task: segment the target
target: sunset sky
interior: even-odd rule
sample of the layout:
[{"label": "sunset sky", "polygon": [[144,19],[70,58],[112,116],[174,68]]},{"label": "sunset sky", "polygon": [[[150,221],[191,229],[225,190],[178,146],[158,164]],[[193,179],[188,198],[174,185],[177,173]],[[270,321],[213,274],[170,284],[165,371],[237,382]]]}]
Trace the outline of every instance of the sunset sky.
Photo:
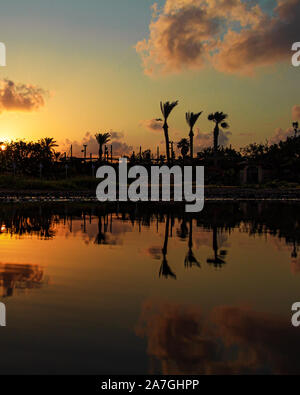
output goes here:
[{"label": "sunset sky", "polygon": [[285,136],[293,118],[300,118],[298,87],[300,68],[291,66],[292,44],[299,40],[300,0],[261,0],[253,1],[231,0],[160,0],[154,6],[154,0],[21,0],[11,0],[0,4],[0,42],[5,43],[7,50],[7,67],[0,67],[0,140],[23,138],[28,140],[48,136],[54,137],[64,148],[73,142],[76,150],[84,139],[89,143],[88,152],[96,150],[91,138],[98,131],[114,131],[114,143],[125,152],[140,145],[153,148],[162,142],[163,134],[151,120],[160,116],[159,100],[180,100],[169,121],[171,140],[177,141],[189,134],[184,115],[186,111],[204,111],[197,124],[196,147],[209,146],[212,127],[206,116],[211,112],[220,110],[229,114],[230,133],[223,141],[238,147],[254,141],[260,142]]}]

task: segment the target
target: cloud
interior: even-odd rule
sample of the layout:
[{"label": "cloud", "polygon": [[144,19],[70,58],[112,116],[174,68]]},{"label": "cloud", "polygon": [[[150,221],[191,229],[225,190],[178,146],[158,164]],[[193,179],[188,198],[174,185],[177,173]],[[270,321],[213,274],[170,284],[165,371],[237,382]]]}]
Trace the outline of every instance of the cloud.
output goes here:
[{"label": "cloud", "polygon": [[[269,139],[269,143],[272,144],[277,144],[282,141],[287,141],[285,140],[289,137],[293,137],[295,134],[294,128],[290,127],[285,130],[281,128],[277,128],[275,131],[274,135]],[[293,121],[300,121],[300,105],[294,105],[292,108],[292,117]]]},{"label": "cloud", "polygon": [[155,119],[152,119],[148,120],[144,120],[139,123],[139,125],[145,128],[150,131],[162,131],[163,121],[162,121]]},{"label": "cloud", "polygon": [[294,130],[293,128],[289,128],[285,130],[284,130],[281,128],[277,128],[275,131],[275,133],[271,138],[269,141],[270,144],[277,144],[282,141],[286,141],[287,138],[290,137],[294,136]]},{"label": "cloud", "polygon": [[[87,145],[87,155],[93,154],[94,155],[98,155],[99,147],[94,135],[89,132],[87,132],[84,137],[80,142],[76,140],[72,141],[68,139],[65,140],[59,144],[61,151],[68,152],[70,149],[70,147],[72,144],[73,154],[77,156],[82,156],[82,151],[84,143]],[[113,155],[116,156],[127,155],[131,154],[133,148],[130,144],[129,146],[125,141],[121,141],[125,138],[124,132],[110,132],[111,136],[111,141],[107,144],[108,146],[112,145],[113,149]]]},{"label": "cloud", "polygon": [[291,54],[290,49],[293,42],[297,41],[298,23],[300,16],[300,0],[278,0],[277,5],[272,14],[263,12],[259,5],[241,0],[166,0],[163,8],[159,10],[156,4],[149,28],[149,37],[139,41],[136,45],[136,51],[141,56],[145,74],[151,76],[159,74],[177,73],[187,70],[200,70],[207,65],[211,65],[222,72],[244,74],[251,74],[260,66],[270,66],[279,62],[290,60]]},{"label": "cloud", "polygon": [[[200,132],[199,129],[197,135],[196,133],[195,142],[195,152],[203,150],[205,148],[212,147],[213,145],[213,133],[211,132]],[[219,145],[222,146],[227,146],[229,142],[230,137],[232,133],[228,131],[224,131],[220,129],[219,138]]]},{"label": "cloud", "polygon": [[33,85],[16,83],[8,79],[0,80],[0,113],[6,111],[23,111],[28,112],[36,110],[44,106],[45,102],[45,97],[47,94],[47,92],[40,88]]},{"label": "cloud", "polygon": [[292,119],[295,121],[300,121],[300,105],[295,105],[292,109]]},{"label": "cloud", "polygon": [[256,135],[255,134],[250,132],[246,133],[248,132],[245,133],[241,132],[243,133],[239,133],[238,136],[243,137],[247,137],[252,138]]}]

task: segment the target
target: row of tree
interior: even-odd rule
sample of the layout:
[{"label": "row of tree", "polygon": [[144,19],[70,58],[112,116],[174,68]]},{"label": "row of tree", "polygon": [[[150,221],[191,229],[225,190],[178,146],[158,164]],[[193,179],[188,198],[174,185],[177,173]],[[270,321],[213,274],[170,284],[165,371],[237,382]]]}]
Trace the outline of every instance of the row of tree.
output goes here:
[{"label": "row of tree", "polygon": [[[207,166],[222,169],[230,176],[232,182],[237,179],[241,163],[245,160],[262,164],[276,170],[278,179],[298,180],[300,172],[300,137],[298,137],[299,127],[297,122],[292,123],[296,136],[278,144],[258,144],[254,143],[238,150],[231,148],[219,147],[219,135],[221,129],[226,129],[230,126],[226,122],[228,115],[222,112],[216,112],[208,115],[208,120],[214,123],[213,138],[213,147],[204,149],[197,153],[197,158],[194,157],[194,128],[203,111],[195,113],[187,112],[185,116],[189,129],[189,135],[178,142],[177,146],[181,153],[179,160],[185,161],[189,157],[189,162],[198,163],[199,160]],[[41,174],[55,178],[68,173],[67,168],[73,167],[73,171],[68,174],[94,174],[94,170],[90,171],[90,165],[87,160],[82,161],[82,158],[67,158],[66,153],[62,154],[55,149],[59,146],[53,138],[43,138],[36,142],[13,141],[6,144],[0,143],[0,171],[10,173],[36,176]],[[173,102],[161,102],[160,107],[164,119],[156,119],[162,123],[162,129],[164,133],[166,148],[166,156],[158,154],[155,159],[150,150],[142,151],[137,155],[133,152],[129,158],[132,164],[137,162],[146,164],[150,164],[154,161],[162,165],[166,159],[168,163],[177,161],[173,146],[170,142],[168,121],[171,113],[178,104],[178,100]],[[107,145],[111,140],[111,133],[97,133],[95,137],[99,147],[99,155],[98,159],[100,163],[109,160]],[[222,172],[221,177],[225,176]]]},{"label": "row of tree", "polygon": [[[190,151],[190,157],[192,161],[194,157],[194,127],[198,119],[202,115],[203,111],[197,113],[189,112],[186,113],[186,120],[188,125],[190,129],[189,136],[189,143],[187,138],[182,138],[178,144],[178,148],[180,149],[183,156],[187,155],[188,151]],[[160,105],[161,111],[164,119],[163,122],[163,127],[165,139],[166,149],[166,153],[168,164],[170,161],[170,149],[169,132],[168,119],[170,115],[174,108],[178,105],[178,101],[171,102],[167,101],[168,102],[161,102]],[[214,148],[215,154],[218,150],[218,143],[220,128],[227,129],[229,126],[227,122],[225,121],[228,117],[228,115],[221,112],[212,113],[208,116],[208,120],[215,123],[214,132]],[[157,119],[157,121],[162,121],[161,119]]]}]

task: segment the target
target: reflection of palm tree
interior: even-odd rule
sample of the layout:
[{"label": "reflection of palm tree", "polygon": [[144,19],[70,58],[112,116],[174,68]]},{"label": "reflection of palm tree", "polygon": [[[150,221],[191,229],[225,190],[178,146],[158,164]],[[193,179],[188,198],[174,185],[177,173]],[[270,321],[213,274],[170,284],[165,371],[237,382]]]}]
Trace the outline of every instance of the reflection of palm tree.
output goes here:
[{"label": "reflection of palm tree", "polygon": [[193,129],[195,124],[202,113],[202,112],[197,113],[195,114],[192,112],[187,112],[186,115],[186,120],[190,128],[190,134],[189,132],[190,142],[190,156],[192,160],[193,158],[193,148],[194,148],[193,144],[194,134]]},{"label": "reflection of palm tree", "polygon": [[98,233],[95,240],[95,244],[101,245],[102,244],[107,244],[106,236],[105,231],[103,233],[102,228],[102,218],[100,214],[98,217]]},{"label": "reflection of palm tree", "polygon": [[176,102],[167,102],[163,103],[163,102],[160,103],[161,111],[163,115],[164,119],[164,123],[163,126],[165,138],[166,148],[166,154],[168,163],[170,163],[170,146],[168,130],[169,129],[167,121],[170,114],[174,108],[178,105],[178,101],[174,101]]},{"label": "reflection of palm tree", "polygon": [[188,233],[187,222],[185,217],[183,217],[180,227],[177,231],[177,236],[181,239],[185,240],[187,237]]},{"label": "reflection of palm tree", "polygon": [[195,257],[193,251],[192,252],[193,242],[193,221],[191,218],[190,220],[189,241],[188,244],[189,249],[187,254],[185,258],[185,267],[187,268],[191,268],[194,266],[201,268],[200,264]]},{"label": "reflection of palm tree", "polygon": [[207,263],[210,264],[214,265],[216,268],[221,267],[225,264],[226,264],[225,260],[226,254],[227,256],[227,251],[223,250],[220,251],[220,254],[218,254],[218,249],[219,251],[217,236],[218,231],[217,230],[217,226],[214,225],[213,228],[213,243],[214,257],[212,258],[207,259]]},{"label": "reflection of palm tree", "polygon": [[110,133],[105,133],[103,134],[99,133],[95,135],[96,140],[99,145],[99,160],[102,161],[103,153],[103,145],[104,145],[109,142],[111,137]]},{"label": "reflection of palm tree", "polygon": [[298,256],[296,243],[297,242],[293,241],[293,250],[291,256],[293,258],[297,258]]},{"label": "reflection of palm tree", "polygon": [[176,279],[176,276],[172,271],[169,265],[168,266],[167,257],[168,244],[169,232],[169,228],[170,218],[168,213],[167,215],[165,231],[165,236],[164,243],[162,251],[163,257],[162,265],[161,265],[159,274],[160,278],[162,276],[166,278],[170,277],[169,276],[175,279]]}]

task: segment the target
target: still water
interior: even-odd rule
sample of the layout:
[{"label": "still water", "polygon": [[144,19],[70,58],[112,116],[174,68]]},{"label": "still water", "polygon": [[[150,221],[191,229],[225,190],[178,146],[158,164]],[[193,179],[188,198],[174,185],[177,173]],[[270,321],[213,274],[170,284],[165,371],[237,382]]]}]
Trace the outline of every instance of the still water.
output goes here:
[{"label": "still water", "polygon": [[2,205],[0,209],[1,246],[0,273],[1,301],[5,303],[7,311],[7,327],[0,327],[0,374],[145,374],[149,373],[182,374],[300,373],[300,329],[291,326],[291,305],[300,300],[300,253],[298,249],[300,241],[300,206],[296,203],[237,203],[207,202],[203,212],[193,217],[177,212],[155,213],[136,206],[116,212],[105,211],[96,205],[53,204],[49,205]]}]

